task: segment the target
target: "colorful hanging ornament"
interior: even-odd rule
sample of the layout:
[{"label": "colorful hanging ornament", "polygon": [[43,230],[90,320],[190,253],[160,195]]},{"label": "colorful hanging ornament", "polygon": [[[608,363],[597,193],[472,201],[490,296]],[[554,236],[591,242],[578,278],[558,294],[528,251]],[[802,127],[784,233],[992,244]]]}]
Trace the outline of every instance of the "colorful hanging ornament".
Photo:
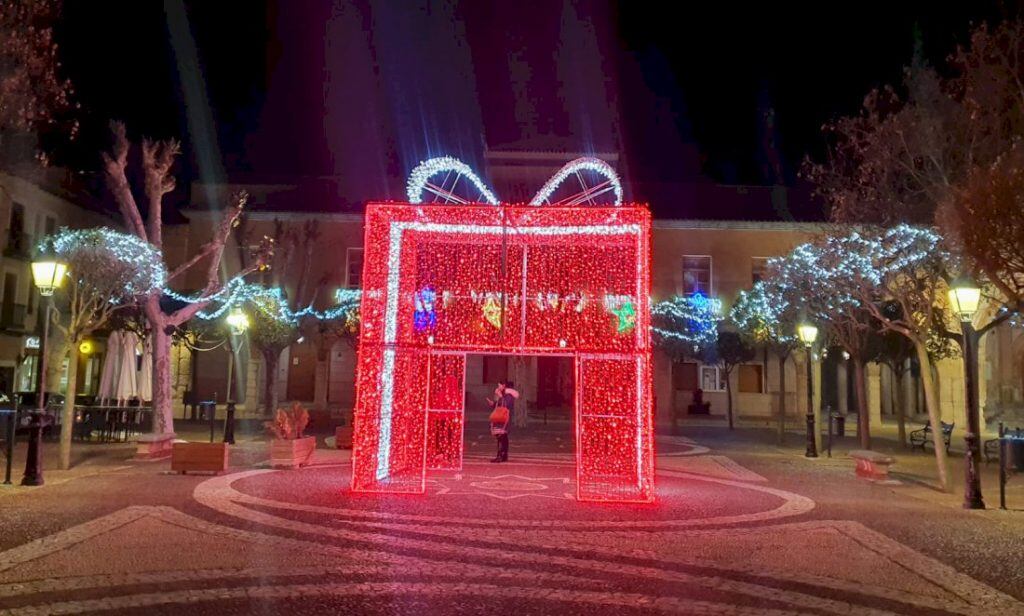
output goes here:
[{"label": "colorful hanging ornament", "polygon": [[617,333],[621,334],[629,332],[633,330],[636,324],[636,312],[632,301],[625,301],[617,308],[612,311],[617,318]]},{"label": "colorful hanging ornament", "polygon": [[432,287],[428,286],[415,294],[414,300],[415,304],[414,317],[414,329],[418,332],[422,332],[436,328],[437,321],[434,309],[435,307],[436,293]]},{"label": "colorful hanging ornament", "polygon": [[488,294],[482,306],[482,312],[485,320],[497,329],[501,328],[502,311],[500,303],[494,295]]}]

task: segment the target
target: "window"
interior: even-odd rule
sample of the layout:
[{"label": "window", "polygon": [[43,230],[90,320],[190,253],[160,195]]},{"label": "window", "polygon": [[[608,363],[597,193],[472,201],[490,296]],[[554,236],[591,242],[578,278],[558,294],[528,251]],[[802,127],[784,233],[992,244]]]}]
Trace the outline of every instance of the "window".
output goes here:
[{"label": "window", "polygon": [[764,257],[752,257],[751,262],[751,273],[752,285],[764,280],[766,274],[768,258]]},{"label": "window", "polygon": [[682,291],[683,295],[688,296],[699,293],[707,296],[711,295],[711,256],[683,256],[682,279]]},{"label": "window", "polygon": [[45,219],[45,235],[52,235],[56,230],[56,221],[53,217],[47,216]]},{"label": "window", "polygon": [[361,287],[361,279],[363,267],[363,258],[364,252],[363,248],[347,248],[346,288],[357,288]]},{"label": "window", "polygon": [[745,393],[764,393],[763,366],[759,364],[746,364],[738,366],[738,391]]},{"label": "window", "polygon": [[690,362],[674,362],[672,370],[673,389],[677,391],[692,391],[696,389],[698,381],[697,374],[698,364]]},{"label": "window", "polygon": [[29,242],[25,234],[25,209],[23,204],[17,202],[13,202],[11,207],[7,243],[8,254],[17,255],[27,254]]},{"label": "window", "polygon": [[718,366],[713,366],[701,365],[701,389],[705,391],[724,391],[726,388],[724,380],[721,377],[720,371]]},{"label": "window", "polygon": [[28,280],[27,303],[27,314],[33,314],[35,307],[35,296],[37,291],[33,279],[30,275]]}]

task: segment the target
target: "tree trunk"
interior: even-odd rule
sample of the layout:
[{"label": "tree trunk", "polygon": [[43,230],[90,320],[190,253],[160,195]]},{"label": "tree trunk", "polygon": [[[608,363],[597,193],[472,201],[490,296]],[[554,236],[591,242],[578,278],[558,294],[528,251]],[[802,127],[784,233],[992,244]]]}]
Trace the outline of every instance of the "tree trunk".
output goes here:
[{"label": "tree trunk", "polygon": [[778,358],[779,368],[779,396],[778,433],[778,442],[780,445],[784,444],[785,432],[786,400],[786,390],[785,367],[787,356],[786,354],[780,354]]},{"label": "tree trunk", "polygon": [[51,324],[49,331],[49,337],[47,343],[47,360],[46,373],[44,377],[45,386],[44,391],[52,393],[59,392],[61,379],[63,372],[63,361],[66,357],[70,349],[68,342],[56,327]]},{"label": "tree trunk", "polygon": [[853,362],[854,370],[855,394],[858,416],[858,435],[861,449],[871,449],[871,444],[869,418],[866,402],[866,383],[864,367],[864,362],[855,357]]},{"label": "tree trunk", "polygon": [[726,387],[727,399],[727,404],[728,426],[730,430],[734,430],[733,409],[733,400],[731,386],[730,370],[725,372]]},{"label": "tree trunk", "polygon": [[264,417],[272,417],[278,406],[278,373],[280,357],[283,349],[270,348],[266,348],[261,350],[264,360],[265,371],[263,405]]},{"label": "tree trunk", "polygon": [[939,411],[932,378],[930,361],[924,344],[915,340],[914,344],[919,363],[921,367],[920,371],[923,391],[931,428],[935,452],[939,483],[942,490],[949,491],[949,486],[947,468],[947,456],[943,439]]},{"label": "tree trunk", "polygon": [[899,370],[899,371],[893,370],[896,394],[893,401],[897,417],[898,427],[898,437],[901,447],[905,447],[907,442],[905,414],[906,412],[905,405],[904,386],[905,370]]},{"label": "tree trunk", "polygon": [[71,344],[68,359],[67,385],[61,420],[61,425],[59,449],[59,468],[64,471],[71,467],[71,451],[74,422],[74,415],[75,399],[77,391],[77,381],[79,350],[77,344]]},{"label": "tree trunk", "polygon": [[144,306],[146,316],[151,326],[153,350],[152,391],[152,433],[158,435],[173,435],[174,433],[170,350],[171,352],[171,337],[167,332],[167,317],[161,309],[158,296],[150,296]]}]

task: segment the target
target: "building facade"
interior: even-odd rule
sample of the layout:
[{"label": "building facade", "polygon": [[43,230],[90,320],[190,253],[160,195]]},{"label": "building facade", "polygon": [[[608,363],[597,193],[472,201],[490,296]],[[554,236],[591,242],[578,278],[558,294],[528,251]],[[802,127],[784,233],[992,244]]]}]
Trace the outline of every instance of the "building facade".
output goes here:
[{"label": "building facade", "polygon": [[[655,220],[653,230],[652,299],[656,301],[697,292],[721,299],[726,312],[740,290],[748,289],[763,275],[766,262],[825,232],[818,223],[685,220]],[[335,288],[359,288],[362,264],[363,219],[359,213],[301,213],[258,208],[248,214],[247,230],[252,236],[273,231],[275,223],[298,228],[313,220],[319,232],[307,277],[323,281],[324,292],[319,295],[318,307],[327,308]],[[279,401],[300,401],[320,409],[346,413],[354,403],[355,349],[346,341],[332,341],[326,346],[314,336],[307,336],[283,352],[278,368],[277,390]],[[484,408],[497,380],[515,379],[531,414],[568,417],[572,406],[572,363],[561,358],[485,356],[471,356],[467,366],[467,409]],[[719,367],[689,360],[675,361],[656,350],[654,377],[658,425],[668,426],[674,412],[685,413],[695,389],[700,388],[711,405],[711,417],[721,417],[726,413],[725,383]],[[742,417],[768,421],[779,412],[779,361],[763,349],[755,359],[730,374],[736,414]],[[871,363],[867,368],[867,400],[873,423],[895,413],[901,403],[911,419],[923,413],[923,401],[915,378],[903,379],[904,387],[899,392],[890,367]],[[224,348],[192,355],[193,375],[177,375],[175,380],[204,399],[221,397],[226,388],[228,355]],[[837,411],[851,411],[853,379],[838,352],[815,364],[817,401]],[[257,353],[241,352],[234,373],[242,375],[235,398],[244,401],[245,414],[259,416],[266,370]],[[960,360],[944,360],[936,367],[944,419],[963,425],[963,398]],[[803,351],[795,351],[785,360],[786,410],[795,423],[806,413],[806,360]],[[217,214],[207,209],[188,211],[190,243],[202,243],[203,231],[214,224]],[[1020,400],[1020,384],[1000,388],[1002,404]],[[1001,333],[988,339],[999,339],[999,353],[1008,353]],[[983,370],[992,371],[991,357]],[[229,262],[236,251],[227,250]]]},{"label": "building facade", "polygon": [[[35,391],[39,362],[41,299],[33,281],[30,264],[34,247],[39,240],[63,227],[78,228],[113,225],[113,221],[100,210],[84,191],[76,190],[73,176],[62,169],[28,169],[22,173],[0,173],[0,222],[5,226],[0,232],[0,271],[3,275],[0,293],[0,390],[6,393]],[[92,346],[95,352],[81,358],[79,369],[80,392],[89,393],[99,376],[103,347],[101,340]],[[66,361],[59,353],[59,344],[52,344],[48,374],[49,391],[63,391],[66,384]]]}]

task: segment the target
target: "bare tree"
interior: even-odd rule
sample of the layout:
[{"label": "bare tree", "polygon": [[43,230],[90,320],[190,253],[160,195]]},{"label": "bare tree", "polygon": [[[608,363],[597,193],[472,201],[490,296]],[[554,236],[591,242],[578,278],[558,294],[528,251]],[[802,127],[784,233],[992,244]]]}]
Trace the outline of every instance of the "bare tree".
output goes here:
[{"label": "bare tree", "polygon": [[[870,275],[858,277],[854,292],[862,304],[877,319],[883,330],[889,330],[904,336],[911,342],[921,367],[921,377],[934,445],[939,482],[943,489],[949,488],[945,446],[943,441],[936,386],[930,368],[935,344],[949,347],[949,339],[956,337],[948,323],[950,316],[947,300],[950,256],[942,250],[942,238],[929,230],[900,225],[873,237],[866,237],[855,234],[842,243],[849,254],[857,254],[873,263]],[[891,309],[894,303],[898,310]]]},{"label": "bare tree", "polygon": [[[155,290],[137,298],[153,329],[153,430],[155,434],[173,434],[172,396],[170,355],[172,335],[175,329],[185,323],[209,303],[209,298],[222,289],[220,266],[226,243],[241,215],[248,197],[245,192],[234,194],[226,207],[210,238],[195,254],[168,272],[168,283],[172,284],[193,267],[202,265],[205,269],[205,283],[195,301],[169,312],[161,306],[162,290]],[[114,142],[111,152],[103,154],[107,184],[119,208],[128,232],[162,250],[163,246],[163,232],[162,213],[164,196],[174,189],[175,181],[170,170],[180,149],[176,141],[143,141],[141,148],[144,185],[145,208],[139,207],[127,176],[129,144],[123,124],[115,123],[113,127]],[[249,266],[243,268],[237,275],[242,276],[265,267],[266,258],[271,252],[272,242],[262,242]]]},{"label": "bare tree", "polygon": [[106,229],[90,229],[77,231],[65,230],[43,240],[43,245],[52,246],[55,253],[69,265],[69,283],[56,294],[53,324],[62,334],[64,353],[68,354],[67,390],[61,419],[63,427],[60,434],[60,469],[70,468],[72,436],[80,343],[97,330],[105,326],[117,312],[132,305],[135,296],[162,289],[164,272],[159,253],[150,246],[133,237]]},{"label": "bare tree", "polygon": [[719,364],[723,373],[726,386],[728,426],[730,430],[734,429],[733,393],[731,382],[731,375],[736,367],[752,360],[755,355],[755,350],[739,332],[725,330],[727,331],[719,331],[715,345],[712,359]]},{"label": "bare tree", "polygon": [[790,355],[799,346],[795,335],[799,317],[799,306],[791,304],[786,294],[779,293],[778,288],[763,281],[756,283],[751,291],[741,291],[730,312],[730,318],[743,338],[751,346],[764,348],[776,355],[779,372],[779,398],[777,422],[777,437],[780,444],[784,443],[786,407],[786,388],[785,367]]},{"label": "bare tree", "polygon": [[[262,283],[269,289],[278,289],[279,293],[258,296],[250,300],[251,325],[249,331],[250,340],[263,357],[265,370],[263,404],[264,415],[270,417],[278,406],[278,370],[282,352],[296,342],[305,330],[314,336],[318,331],[305,316],[281,318],[283,314],[292,315],[300,313],[315,302],[327,283],[326,276],[312,281],[310,272],[313,265],[317,240],[320,234],[315,221],[308,221],[300,227],[290,227],[275,219],[273,239],[275,250],[262,275]],[[316,343],[322,347],[324,343],[318,336]],[[247,259],[243,254],[241,262],[246,263]],[[243,237],[249,232],[243,228]]]},{"label": "bare tree", "polygon": [[989,300],[997,306],[1006,308],[1006,313],[1018,312],[1024,305],[1024,222],[1021,215],[1024,210],[1024,144],[1017,144],[992,164],[975,170],[961,188],[957,188],[952,197],[946,201],[940,211],[939,222],[953,247],[966,256],[975,276],[987,283]]},{"label": "bare tree", "polygon": [[74,121],[68,120],[66,127],[62,126],[65,114],[76,106],[72,102],[73,90],[69,80],[60,77],[56,46],[52,26],[60,11],[61,3],[57,0],[21,0],[0,3],[0,145],[8,154],[12,148],[11,138],[31,135],[65,128],[64,135],[73,138],[78,128]]}]

